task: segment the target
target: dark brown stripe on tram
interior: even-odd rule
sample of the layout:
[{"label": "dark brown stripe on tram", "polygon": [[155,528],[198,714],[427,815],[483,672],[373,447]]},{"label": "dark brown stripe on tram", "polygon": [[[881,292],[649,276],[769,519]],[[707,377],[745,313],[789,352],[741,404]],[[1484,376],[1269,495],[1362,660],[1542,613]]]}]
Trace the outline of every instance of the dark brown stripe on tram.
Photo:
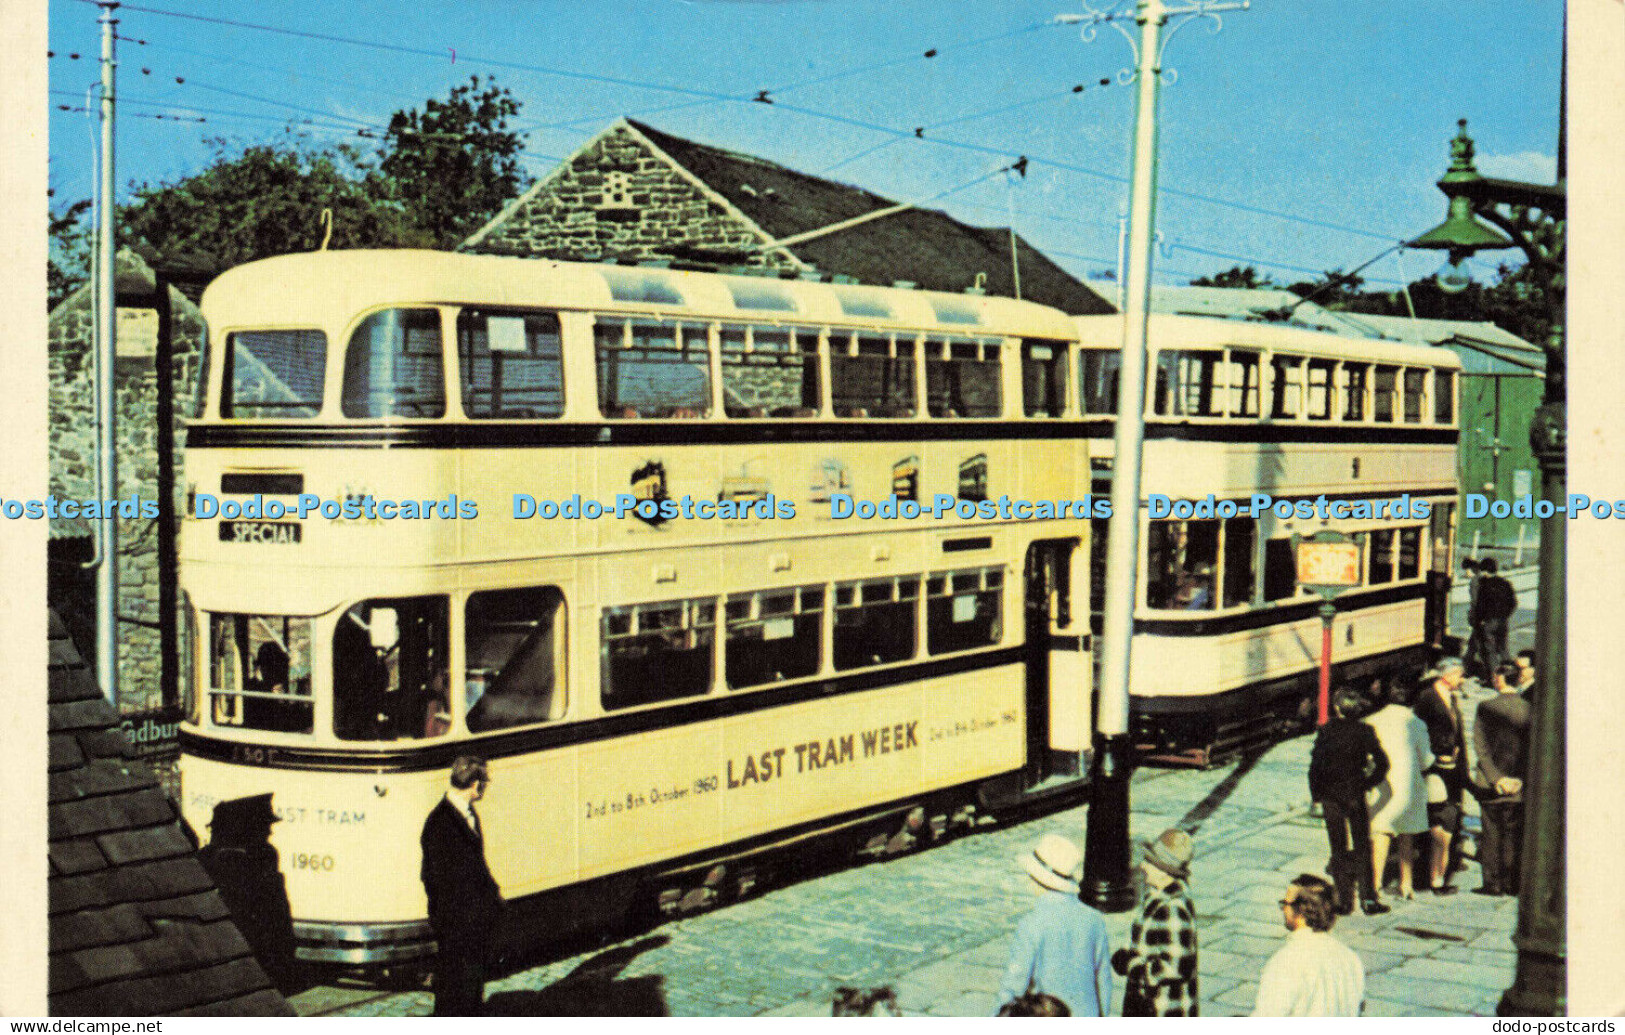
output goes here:
[{"label": "dark brown stripe on tram", "polygon": [[[1111,438],[1112,421],[985,421],[945,419],[933,421],[644,421],[633,423],[445,423],[383,426],[337,426],[302,423],[238,425],[204,424],[188,428],[187,448],[393,448],[404,449],[569,448],[594,446],[725,445],[773,443],[858,443],[977,440],[1040,441]],[[1459,436],[1455,429],[1271,424],[1149,424],[1145,430],[1146,440],[1279,443],[1454,444]]]},{"label": "dark brown stripe on tram", "polygon": [[395,773],[448,768],[457,755],[471,752],[493,759],[594,742],[761,711],[890,686],[1016,663],[1024,659],[1025,645],[1017,646],[923,662],[910,666],[807,681],[761,691],[742,690],[650,710],[614,714],[597,719],[501,733],[476,735],[450,743],[372,750],[359,747],[355,750],[277,746],[230,741],[183,730],[179,733],[182,753],[202,758],[272,768],[342,772]]}]

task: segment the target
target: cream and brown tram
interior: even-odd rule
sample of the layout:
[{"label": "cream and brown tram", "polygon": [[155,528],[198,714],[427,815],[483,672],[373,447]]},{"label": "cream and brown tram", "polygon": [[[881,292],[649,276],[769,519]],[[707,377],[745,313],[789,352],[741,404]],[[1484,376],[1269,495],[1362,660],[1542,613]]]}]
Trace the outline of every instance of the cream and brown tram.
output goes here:
[{"label": "cream and brown tram", "polygon": [[[1449,350],[1328,334],[1277,323],[1159,314],[1150,320],[1141,493],[1145,495],[1130,677],[1131,711],[1140,757],[1203,765],[1301,727],[1318,670],[1320,639],[1319,598],[1296,585],[1293,540],[1329,528],[1353,537],[1360,550],[1360,583],[1338,597],[1333,640],[1336,679],[1354,682],[1425,663],[1445,640],[1457,497],[1457,357]],[[1079,317],[1081,414],[1098,497],[1110,491],[1121,318]],[[1099,633],[1106,522],[1096,522],[1091,624]],[[1253,507],[1254,497],[1268,497],[1270,507]]]},{"label": "cream and brown tram", "polygon": [[[710,901],[748,881],[734,860],[832,828],[876,832],[878,851],[930,837],[972,810],[1080,786],[1092,729],[1086,603],[1092,442],[1078,436],[1077,327],[1059,311],[1008,299],[687,271],[433,253],[346,251],[271,258],[224,273],[203,296],[210,337],[202,414],[188,429],[182,579],[192,620],[194,685],[182,739],[182,812],[203,837],[219,804],[269,792],[301,958],[347,964],[387,963],[430,952],[417,836],[457,754],[489,758],[494,780],[481,808],[489,860],[505,895],[546,935],[603,922],[637,892],[684,904]],[[928,505],[941,498],[985,506],[905,519],[860,509],[895,499]],[[1000,500],[1046,502],[1016,517]]]}]

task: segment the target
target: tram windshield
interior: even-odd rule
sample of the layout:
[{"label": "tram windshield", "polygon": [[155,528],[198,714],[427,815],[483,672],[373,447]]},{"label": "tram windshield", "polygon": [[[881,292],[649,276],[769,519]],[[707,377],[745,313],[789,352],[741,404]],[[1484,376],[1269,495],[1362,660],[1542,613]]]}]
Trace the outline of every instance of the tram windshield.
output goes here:
[{"label": "tram windshield", "polygon": [[290,733],[312,733],[314,715],[310,674],[311,622],[306,618],[266,615],[212,613],[208,615],[209,636],[209,679],[208,700],[210,717],[215,726]]}]

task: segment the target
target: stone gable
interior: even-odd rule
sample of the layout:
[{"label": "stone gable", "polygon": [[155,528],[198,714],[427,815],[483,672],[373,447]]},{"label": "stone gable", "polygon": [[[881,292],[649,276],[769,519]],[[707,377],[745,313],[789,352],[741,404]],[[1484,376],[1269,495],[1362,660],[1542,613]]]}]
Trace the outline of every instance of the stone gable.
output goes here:
[{"label": "stone gable", "polygon": [[[580,261],[611,261],[623,258],[670,259],[673,249],[744,250],[765,242],[760,230],[683,173],[624,122],[605,132],[560,166],[482,234],[477,234],[464,248],[475,252],[537,256]],[[798,266],[786,257],[758,255],[750,264],[791,270]]]}]

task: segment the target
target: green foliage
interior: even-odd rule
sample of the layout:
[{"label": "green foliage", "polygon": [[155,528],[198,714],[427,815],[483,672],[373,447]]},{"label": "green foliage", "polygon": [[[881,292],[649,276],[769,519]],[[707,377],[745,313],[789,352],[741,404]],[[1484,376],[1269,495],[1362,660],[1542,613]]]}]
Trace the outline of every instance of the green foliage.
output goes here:
[{"label": "green foliage", "polygon": [[1190,282],[1192,286],[1250,289],[1264,289],[1279,287],[1268,275],[1261,274],[1252,266],[1234,266],[1229,269],[1211,276],[1203,276],[1194,279]]},{"label": "green foliage", "polygon": [[404,206],[435,247],[452,248],[495,215],[528,184],[516,157],[523,146],[520,135],[510,130],[508,120],[519,113],[519,104],[507,90],[473,76],[467,84],[453,88],[445,101],[429,99],[422,110],[399,111],[392,116],[376,173],[368,181],[376,194]]},{"label": "green foliage", "polygon": [[133,202],[118,214],[123,242],[163,257],[223,269],[262,257],[320,248],[324,237],[323,210],[332,210],[331,248],[398,247],[424,246],[429,243],[410,217],[396,205],[381,201],[368,192],[358,152],[346,145],[317,147],[295,136],[284,142],[250,145],[234,156],[224,140],[215,140],[216,162],[204,171],[169,184],[135,186]]},{"label": "green foliage", "polygon": [[47,311],[53,309],[88,279],[94,231],[84,219],[93,202],[83,199],[55,209],[49,214],[49,253],[47,269]]}]

